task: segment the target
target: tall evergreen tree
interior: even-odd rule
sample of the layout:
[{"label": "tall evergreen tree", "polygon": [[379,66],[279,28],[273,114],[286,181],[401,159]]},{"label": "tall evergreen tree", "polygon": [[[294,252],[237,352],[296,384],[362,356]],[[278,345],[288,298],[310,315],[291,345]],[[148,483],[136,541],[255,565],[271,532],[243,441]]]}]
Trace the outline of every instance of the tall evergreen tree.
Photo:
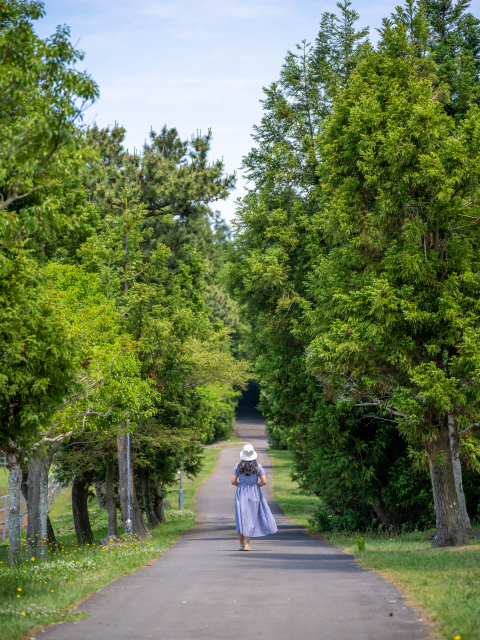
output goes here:
[{"label": "tall evergreen tree", "polygon": [[445,105],[446,112],[456,119],[457,124],[465,117],[471,104],[480,105],[480,20],[467,11],[470,5],[468,0],[423,0],[418,5],[424,12],[430,26],[428,37],[428,44],[437,66],[436,74],[440,82],[445,84],[449,87],[450,99]]},{"label": "tall evergreen tree", "polygon": [[480,110],[474,104],[456,130],[454,118],[445,113],[436,82],[434,61],[422,50],[429,30],[421,11],[406,25],[405,14],[414,15],[414,2],[407,0],[406,7],[385,21],[379,48],[360,63],[348,87],[337,97],[332,115],[327,119],[317,150],[321,157],[322,197],[316,223],[321,243],[317,243],[316,271],[311,285],[316,305],[313,315],[317,334],[309,348],[309,367],[323,383],[325,396],[383,409],[396,417],[402,434],[421,451],[431,473],[437,525],[434,547],[468,543],[453,473],[449,421],[459,442],[469,440],[472,465],[478,466],[477,414],[480,410],[477,371],[478,316],[477,311],[478,221]]},{"label": "tall evergreen tree", "polygon": [[[385,423],[377,421],[370,410],[339,411],[322,398],[322,389],[306,370],[306,352],[311,338],[308,313],[313,301],[308,280],[312,257],[318,251],[317,242],[322,239],[314,223],[318,208],[316,200],[320,186],[318,171],[320,157],[315,147],[315,141],[331,108],[333,99],[349,82],[350,75],[363,51],[370,52],[366,29],[355,30],[357,15],[347,2],[339,4],[339,17],[329,13],[323,14],[315,47],[302,43],[295,54],[288,52],[279,81],[265,90],[264,115],[253,136],[257,145],[244,160],[251,190],[240,204],[237,214],[235,236],[225,277],[232,295],[248,310],[248,316],[252,318],[251,349],[256,359],[255,372],[262,388],[261,407],[269,422],[268,428],[272,442],[287,442],[294,452],[297,476],[306,484],[315,478],[314,487],[333,512],[342,514],[345,507],[355,508],[363,515],[374,513],[385,522],[400,522],[411,515],[387,503],[385,492],[389,480],[384,470],[389,443],[398,441],[395,434],[386,436]],[[334,446],[339,447],[337,467],[327,467],[335,475],[312,473],[317,461],[331,457]],[[345,495],[351,496],[342,504],[329,488],[341,472],[345,485]],[[348,451],[346,445],[354,436],[356,444]],[[407,456],[404,445],[396,455]],[[371,425],[362,438],[362,425]],[[365,449],[371,450],[371,459],[365,456]],[[341,460],[348,461],[340,472]],[[379,437],[371,436],[379,427]]]}]

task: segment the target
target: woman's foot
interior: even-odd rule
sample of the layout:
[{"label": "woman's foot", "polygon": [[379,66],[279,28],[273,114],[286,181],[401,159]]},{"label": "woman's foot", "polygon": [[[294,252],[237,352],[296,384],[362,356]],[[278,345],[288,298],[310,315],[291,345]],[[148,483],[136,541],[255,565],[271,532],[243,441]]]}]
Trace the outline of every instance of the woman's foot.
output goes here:
[{"label": "woman's foot", "polygon": [[244,551],[245,546],[243,546],[245,545],[241,543],[239,547],[239,551]]},{"label": "woman's foot", "polygon": [[252,550],[249,545],[250,544],[245,544],[244,549],[242,550],[246,551],[250,551]]}]

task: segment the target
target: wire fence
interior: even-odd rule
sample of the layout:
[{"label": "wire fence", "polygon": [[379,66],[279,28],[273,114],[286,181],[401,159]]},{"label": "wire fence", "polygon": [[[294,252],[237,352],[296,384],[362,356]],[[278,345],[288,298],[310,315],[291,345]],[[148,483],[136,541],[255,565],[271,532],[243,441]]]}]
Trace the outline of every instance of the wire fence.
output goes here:
[{"label": "wire fence", "polygon": [[[9,495],[0,496],[0,516],[1,540],[4,541],[8,536],[9,514]],[[53,474],[48,475],[48,511],[52,503],[56,503],[57,495],[62,496],[62,489],[66,488],[62,484],[55,482]],[[20,512],[19,516],[21,529],[25,528],[24,523],[25,516],[28,514],[28,508],[23,496],[21,494],[20,505]]]}]

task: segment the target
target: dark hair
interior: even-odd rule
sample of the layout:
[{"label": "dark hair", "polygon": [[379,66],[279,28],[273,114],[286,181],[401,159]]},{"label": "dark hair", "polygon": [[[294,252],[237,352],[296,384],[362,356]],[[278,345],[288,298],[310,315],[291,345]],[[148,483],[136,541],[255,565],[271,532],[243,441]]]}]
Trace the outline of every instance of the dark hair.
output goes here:
[{"label": "dark hair", "polygon": [[239,473],[246,476],[250,476],[256,474],[258,470],[258,465],[256,460],[251,461],[247,461],[241,460],[237,467]]}]

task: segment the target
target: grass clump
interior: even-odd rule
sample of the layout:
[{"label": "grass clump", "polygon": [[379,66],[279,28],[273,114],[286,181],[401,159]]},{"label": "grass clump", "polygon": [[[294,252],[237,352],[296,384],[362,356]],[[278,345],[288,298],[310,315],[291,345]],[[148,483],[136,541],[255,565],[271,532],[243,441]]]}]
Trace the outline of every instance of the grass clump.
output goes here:
[{"label": "grass clump", "polygon": [[89,513],[95,540],[93,545],[77,545],[75,531],[67,528],[73,524],[70,491],[66,489],[51,508],[50,516],[61,548],[50,552],[48,558],[41,560],[32,559],[25,541],[25,531],[22,539],[23,563],[12,567],[8,564],[8,540],[0,544],[0,637],[4,640],[14,640],[27,634],[31,635],[36,629],[47,624],[83,618],[83,613],[67,610],[92,592],[101,588],[119,577],[151,563],[178,539],[180,535],[195,524],[194,502],[197,491],[214,469],[217,456],[222,449],[236,443],[237,439],[232,437],[230,442],[205,448],[204,467],[196,478],[184,478],[184,511],[178,510],[177,491],[171,491],[169,497],[173,506],[166,509],[166,524],[151,530],[154,539],[139,541],[125,537],[123,529],[119,527],[120,544],[100,545],[99,540],[107,535],[107,511],[99,508],[96,499],[89,502]]},{"label": "grass clump", "polygon": [[[379,572],[405,592],[413,605],[423,609],[430,620],[436,623],[438,637],[446,639],[480,640],[480,539],[471,539],[471,545],[457,548],[432,549],[430,531],[416,531],[400,533],[380,527],[368,532],[321,532],[328,541],[355,555],[364,568]],[[290,481],[292,462],[290,451],[273,451],[273,495],[289,519],[318,533],[317,521],[309,519],[306,496],[301,494],[297,483]],[[321,500],[310,497],[311,508]]]}]

